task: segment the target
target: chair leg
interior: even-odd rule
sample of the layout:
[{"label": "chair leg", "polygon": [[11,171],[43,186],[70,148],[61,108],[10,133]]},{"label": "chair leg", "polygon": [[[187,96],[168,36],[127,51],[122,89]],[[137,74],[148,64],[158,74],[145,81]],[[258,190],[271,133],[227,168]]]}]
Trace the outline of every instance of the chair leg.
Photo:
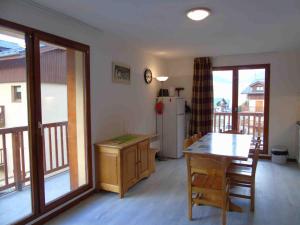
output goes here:
[{"label": "chair leg", "polygon": [[222,209],[222,225],[226,225],[227,219],[227,207],[225,203]]},{"label": "chair leg", "polygon": [[222,225],[226,225],[227,221],[227,212],[229,209],[229,202],[228,195],[226,199],[224,199],[222,210]]},{"label": "chair leg", "polygon": [[253,212],[255,209],[255,185],[254,182],[251,186],[251,203],[250,210]]},{"label": "chair leg", "polygon": [[190,189],[188,191],[188,216],[189,220],[192,220],[192,193]]}]

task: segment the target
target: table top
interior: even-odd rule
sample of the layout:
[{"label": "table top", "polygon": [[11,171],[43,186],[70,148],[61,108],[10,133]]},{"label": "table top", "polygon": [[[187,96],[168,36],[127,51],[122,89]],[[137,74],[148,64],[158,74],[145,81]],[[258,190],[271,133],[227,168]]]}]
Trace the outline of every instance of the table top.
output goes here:
[{"label": "table top", "polygon": [[252,137],[251,135],[238,134],[216,133],[209,133],[204,136],[183,151],[184,153],[207,154],[211,154],[213,155],[229,157],[233,159],[247,160],[251,143]]}]

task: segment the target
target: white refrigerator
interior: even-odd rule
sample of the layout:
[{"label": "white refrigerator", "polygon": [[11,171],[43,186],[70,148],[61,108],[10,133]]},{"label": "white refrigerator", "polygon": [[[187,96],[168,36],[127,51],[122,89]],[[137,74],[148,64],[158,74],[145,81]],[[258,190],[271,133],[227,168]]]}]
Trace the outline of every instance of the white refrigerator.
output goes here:
[{"label": "white refrigerator", "polygon": [[157,132],[160,136],[160,142],[161,150],[159,154],[164,157],[173,158],[178,158],[182,157],[183,153],[183,147],[185,135],[185,102],[184,98],[176,97],[158,97],[156,100],[157,102],[162,101],[163,103],[163,113],[156,116],[157,120]]}]

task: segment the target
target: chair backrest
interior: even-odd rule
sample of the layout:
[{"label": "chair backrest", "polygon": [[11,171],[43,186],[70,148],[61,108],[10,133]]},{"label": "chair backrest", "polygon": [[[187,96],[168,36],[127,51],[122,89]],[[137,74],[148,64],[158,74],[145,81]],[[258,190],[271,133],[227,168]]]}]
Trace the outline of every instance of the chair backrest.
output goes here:
[{"label": "chair backrest", "polygon": [[231,161],[229,158],[223,157],[219,157],[197,154],[187,154],[185,155],[186,159],[188,172],[189,179],[192,179],[193,175],[198,174],[202,175],[215,176],[221,177],[223,181],[222,186],[225,187],[226,181],[226,173]]},{"label": "chair backrest", "polygon": [[193,141],[194,142],[198,140],[197,134],[195,134],[191,137]]},{"label": "chair backrest", "polygon": [[259,141],[255,144],[255,148],[253,156],[252,169],[252,176],[255,177],[257,165],[259,159],[260,147],[260,141]]},{"label": "chair backrest", "polygon": [[235,134],[244,134],[240,131],[228,130],[227,131],[223,131],[222,133]]},{"label": "chair backrest", "polygon": [[192,138],[194,142],[198,140],[203,136],[202,133],[203,132],[199,132],[195,134],[192,136]]},{"label": "chair backrest", "polygon": [[198,132],[196,135],[199,140],[203,135],[202,134],[202,133],[203,132]]},{"label": "chair backrest", "polygon": [[188,138],[184,140],[184,149],[188,148],[188,147],[194,143],[193,139],[192,138]]}]

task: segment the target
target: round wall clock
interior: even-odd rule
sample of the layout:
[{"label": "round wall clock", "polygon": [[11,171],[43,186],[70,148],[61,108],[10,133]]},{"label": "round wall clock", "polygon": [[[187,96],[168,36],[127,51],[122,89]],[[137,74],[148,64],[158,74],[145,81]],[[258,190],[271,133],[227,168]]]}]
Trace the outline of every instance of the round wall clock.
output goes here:
[{"label": "round wall clock", "polygon": [[146,69],[144,73],[144,78],[146,83],[149,84],[152,82],[152,73],[150,69]]}]

